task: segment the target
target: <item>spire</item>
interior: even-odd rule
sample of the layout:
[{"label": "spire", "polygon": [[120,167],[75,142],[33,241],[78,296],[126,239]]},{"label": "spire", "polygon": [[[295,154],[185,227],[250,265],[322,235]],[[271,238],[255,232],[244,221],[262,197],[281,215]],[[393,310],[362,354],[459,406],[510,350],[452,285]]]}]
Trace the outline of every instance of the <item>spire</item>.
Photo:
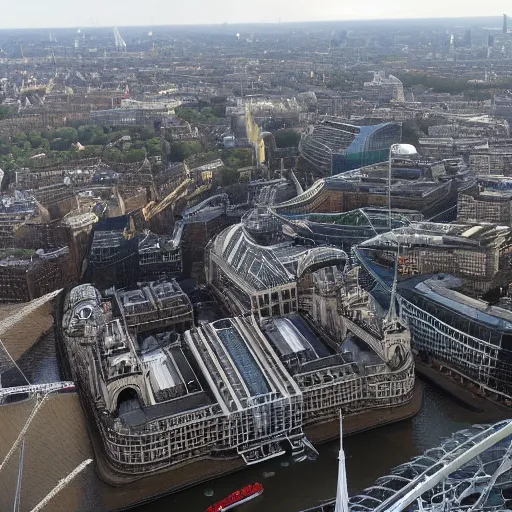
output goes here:
[{"label": "spire", "polygon": [[343,447],[342,417],[341,410],[339,415],[340,423],[340,439],[339,462],[338,474],[337,493],[336,499],[335,512],[349,512],[347,484],[345,462],[345,457]]},{"label": "spire", "polygon": [[387,314],[385,320],[385,324],[391,324],[397,320],[396,307],[396,295],[398,272],[399,248],[398,239],[397,242],[397,249],[395,263],[393,282],[392,287],[390,301],[390,306]]}]

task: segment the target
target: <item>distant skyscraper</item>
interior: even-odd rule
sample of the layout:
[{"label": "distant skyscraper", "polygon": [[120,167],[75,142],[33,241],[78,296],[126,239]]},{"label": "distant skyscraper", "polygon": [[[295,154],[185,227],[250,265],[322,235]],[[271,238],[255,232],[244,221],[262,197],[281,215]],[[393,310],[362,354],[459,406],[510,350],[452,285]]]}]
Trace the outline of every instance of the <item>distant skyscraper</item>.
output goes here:
[{"label": "distant skyscraper", "polygon": [[471,29],[467,29],[464,34],[463,39],[463,46],[467,47],[471,47],[472,45],[472,36]]},{"label": "distant skyscraper", "polygon": [[503,28],[502,30],[505,35],[508,31],[507,20],[507,15],[505,14],[503,14]]}]

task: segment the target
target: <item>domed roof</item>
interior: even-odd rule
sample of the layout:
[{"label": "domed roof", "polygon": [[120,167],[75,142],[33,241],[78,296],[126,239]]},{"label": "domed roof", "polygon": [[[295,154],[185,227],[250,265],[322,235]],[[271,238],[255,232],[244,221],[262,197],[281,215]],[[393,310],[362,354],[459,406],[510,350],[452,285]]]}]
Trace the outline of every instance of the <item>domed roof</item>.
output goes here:
[{"label": "domed roof", "polygon": [[410,155],[414,155],[418,154],[416,149],[413,145],[409,144],[397,144],[396,148],[394,152],[397,155],[403,155],[405,156]]}]

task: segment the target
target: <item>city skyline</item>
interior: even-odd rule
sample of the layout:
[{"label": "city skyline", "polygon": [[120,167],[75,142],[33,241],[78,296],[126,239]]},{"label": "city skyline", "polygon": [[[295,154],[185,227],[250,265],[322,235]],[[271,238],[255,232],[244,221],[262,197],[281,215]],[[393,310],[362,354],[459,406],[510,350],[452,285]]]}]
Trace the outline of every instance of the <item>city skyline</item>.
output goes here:
[{"label": "city skyline", "polygon": [[437,0],[403,8],[396,0],[336,3],[278,0],[171,3],[91,0],[78,5],[52,0],[45,6],[26,0],[22,8],[3,7],[0,23],[41,28],[0,29],[0,511],[53,511],[218,512],[254,501],[255,512],[439,512],[439,504],[453,512],[512,512],[512,18],[502,4],[444,6]]},{"label": "city skyline", "polygon": [[33,0],[29,0],[21,16],[14,4],[9,4],[4,7],[0,21],[0,29],[29,28],[62,28],[104,26],[193,25],[261,23],[370,20],[385,19],[409,19],[499,16],[508,9],[504,1],[492,0],[484,5],[476,4],[464,5],[458,2],[446,4],[438,0],[425,4],[406,5],[396,0],[392,0],[384,4],[376,0],[370,0],[364,3],[336,3],[325,0],[312,4],[303,0],[298,0],[292,3],[288,0],[260,0],[257,10],[245,3],[227,0],[222,5],[222,9],[216,4],[202,0],[192,4],[183,4],[176,8],[162,0],[150,0],[146,2],[144,12],[128,1],[112,0],[108,3],[92,0],[79,11],[69,9],[69,4],[61,0],[51,0],[44,4]]}]

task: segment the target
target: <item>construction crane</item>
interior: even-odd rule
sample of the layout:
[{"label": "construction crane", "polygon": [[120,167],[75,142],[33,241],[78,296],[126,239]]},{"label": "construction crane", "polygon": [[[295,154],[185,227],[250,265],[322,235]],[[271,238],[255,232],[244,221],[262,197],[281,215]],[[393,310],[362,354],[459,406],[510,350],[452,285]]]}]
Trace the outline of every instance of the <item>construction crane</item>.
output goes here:
[{"label": "construction crane", "polygon": [[160,213],[171,204],[175,201],[184,196],[188,194],[188,186],[195,182],[191,178],[187,178],[173,191],[169,194],[161,201],[158,204],[152,201],[145,206],[142,210],[143,215],[145,220],[148,221],[156,215]]}]

